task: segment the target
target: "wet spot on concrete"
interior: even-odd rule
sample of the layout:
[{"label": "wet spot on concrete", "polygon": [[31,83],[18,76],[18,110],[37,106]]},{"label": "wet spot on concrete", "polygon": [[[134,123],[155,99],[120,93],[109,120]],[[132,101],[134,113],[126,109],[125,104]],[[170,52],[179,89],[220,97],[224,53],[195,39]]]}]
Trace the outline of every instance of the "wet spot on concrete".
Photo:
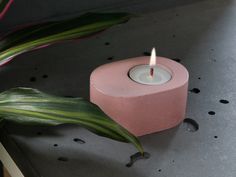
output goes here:
[{"label": "wet spot on concrete", "polygon": [[194,89],[188,90],[192,93],[196,93],[196,94],[200,93],[200,89],[196,88],[192,88]]},{"label": "wet spot on concrete", "polygon": [[37,132],[37,135],[40,135],[38,136],[42,135],[42,132]]},{"label": "wet spot on concrete", "polygon": [[149,52],[143,52],[143,55],[146,56],[151,56],[151,53]]},{"label": "wet spot on concrete", "polygon": [[49,75],[45,74],[41,77],[44,78],[48,78],[48,76]]},{"label": "wet spot on concrete", "polygon": [[228,100],[222,99],[218,101],[223,104],[228,104],[230,102]]},{"label": "wet spot on concrete", "polygon": [[178,58],[174,58],[171,60],[173,60],[180,63],[181,61],[182,60]]},{"label": "wet spot on concrete", "polygon": [[113,60],[115,58],[113,57],[108,57],[107,60]]},{"label": "wet spot on concrete", "polygon": [[32,76],[34,77],[30,77],[30,82],[35,82],[37,80],[36,77]]},{"label": "wet spot on concrete", "polygon": [[63,162],[67,162],[69,159],[65,157],[59,157],[58,160]]},{"label": "wet spot on concrete", "polygon": [[208,114],[210,115],[214,115],[217,114],[213,111],[209,111]]}]

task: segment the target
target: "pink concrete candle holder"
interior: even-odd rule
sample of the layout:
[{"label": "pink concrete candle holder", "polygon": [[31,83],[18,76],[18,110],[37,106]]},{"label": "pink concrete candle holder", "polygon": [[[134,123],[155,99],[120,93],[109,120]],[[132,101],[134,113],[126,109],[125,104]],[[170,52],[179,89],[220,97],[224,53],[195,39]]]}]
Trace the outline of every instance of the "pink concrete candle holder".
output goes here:
[{"label": "pink concrete candle holder", "polygon": [[188,86],[188,79],[189,77],[188,72],[184,66],[172,60],[162,57],[157,57],[157,65],[171,73],[171,79],[166,83],[158,85],[149,85],[137,83],[129,77],[130,70],[136,66],[141,65],[147,65],[149,61],[149,57],[139,57],[135,58],[119,61],[103,65],[93,71],[90,78],[90,100],[97,105],[109,116],[121,125],[137,136],[140,136],[160,131],[171,128],[179,124],[184,119],[186,107]]}]

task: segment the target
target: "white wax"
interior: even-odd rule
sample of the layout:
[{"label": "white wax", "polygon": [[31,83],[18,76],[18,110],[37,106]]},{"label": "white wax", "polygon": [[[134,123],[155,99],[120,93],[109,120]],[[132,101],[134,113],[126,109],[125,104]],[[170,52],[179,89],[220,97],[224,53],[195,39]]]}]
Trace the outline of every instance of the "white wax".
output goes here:
[{"label": "white wax", "polygon": [[150,65],[139,65],[134,67],[129,71],[129,75],[132,80],[136,82],[141,84],[152,85],[159,85],[163,84],[167,82],[172,78],[171,73],[162,67],[156,65],[151,67],[155,70],[154,71],[153,76],[150,75]]}]

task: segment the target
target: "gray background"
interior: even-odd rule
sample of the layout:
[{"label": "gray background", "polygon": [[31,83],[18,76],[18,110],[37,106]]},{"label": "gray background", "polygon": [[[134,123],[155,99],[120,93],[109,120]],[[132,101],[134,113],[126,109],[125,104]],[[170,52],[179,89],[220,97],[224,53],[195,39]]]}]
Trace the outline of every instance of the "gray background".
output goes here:
[{"label": "gray background", "polygon": [[[184,124],[167,131],[140,137],[145,149],[152,154],[150,159],[137,162],[132,168],[125,167],[130,155],[136,152],[132,146],[96,136],[77,126],[63,126],[51,128],[39,127],[25,127],[8,125],[9,137],[16,142],[23,154],[40,176],[51,177],[71,177],[78,176],[101,177],[108,176],[167,177],[197,177],[201,176],[208,177],[235,177],[236,171],[236,152],[235,148],[236,142],[235,97],[236,69],[236,0],[174,1],[112,1],[103,1],[104,5],[98,1],[79,2],[70,0],[67,5],[61,1],[56,4],[51,1],[25,1],[25,3],[16,2],[7,15],[5,20],[0,24],[6,28],[22,22],[30,22],[36,19],[41,20],[48,18],[60,17],[82,12],[72,3],[77,3],[82,10],[98,8],[113,11],[119,11],[136,12],[142,16],[132,19],[128,23],[111,28],[103,33],[88,39],[71,42],[62,43],[22,55],[16,58],[9,64],[1,68],[0,87],[1,91],[18,86],[32,87],[58,95],[82,96],[88,98],[89,75],[93,69],[102,64],[110,62],[109,57],[113,57],[113,61],[142,55],[146,51],[150,51],[152,47],[156,46],[158,55],[181,59],[181,63],[189,70],[190,76],[189,88],[199,88],[201,92],[197,94],[189,92],[187,112],[186,117],[194,119],[199,125],[199,130],[195,132],[189,132]],[[82,145],[73,141],[73,138],[83,138],[87,143]],[[68,157],[68,162],[57,161],[57,157]],[[223,98],[229,100],[230,104],[223,104],[218,101]],[[19,5],[31,10],[20,11]],[[209,115],[208,111],[215,111],[216,115]],[[29,80],[33,77],[37,78],[34,83]],[[48,78],[42,78],[43,74],[48,74]],[[53,147],[56,142],[59,147]],[[111,45],[104,45],[107,41]],[[17,18],[13,17],[18,12]]]}]

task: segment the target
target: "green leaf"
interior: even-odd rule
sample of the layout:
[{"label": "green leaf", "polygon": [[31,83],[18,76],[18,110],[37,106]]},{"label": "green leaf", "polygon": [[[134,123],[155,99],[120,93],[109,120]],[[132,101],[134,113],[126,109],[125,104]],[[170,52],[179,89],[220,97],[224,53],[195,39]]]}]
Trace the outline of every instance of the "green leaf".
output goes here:
[{"label": "green leaf", "polygon": [[0,0],[0,19],[3,17],[10,6],[13,1],[14,0]]},{"label": "green leaf", "polygon": [[33,25],[25,27],[10,33],[4,36],[0,41],[0,65],[4,64],[10,60],[14,57],[22,53],[41,47],[46,45],[50,45],[60,41],[76,39],[83,37],[86,37],[93,34],[100,32],[114,25],[118,24],[123,23],[129,20],[131,14],[123,13],[88,13],[76,18],[75,18],[58,21],[52,21]]},{"label": "green leaf", "polygon": [[93,104],[81,98],[67,98],[49,95],[34,89],[28,88],[14,88],[0,94],[0,117],[7,120],[17,122],[17,123],[33,125],[36,124],[57,125],[62,124],[78,124],[99,135],[123,142],[128,142],[133,143],[133,145],[143,154],[143,149],[138,139],[103,113],[100,108]]}]

